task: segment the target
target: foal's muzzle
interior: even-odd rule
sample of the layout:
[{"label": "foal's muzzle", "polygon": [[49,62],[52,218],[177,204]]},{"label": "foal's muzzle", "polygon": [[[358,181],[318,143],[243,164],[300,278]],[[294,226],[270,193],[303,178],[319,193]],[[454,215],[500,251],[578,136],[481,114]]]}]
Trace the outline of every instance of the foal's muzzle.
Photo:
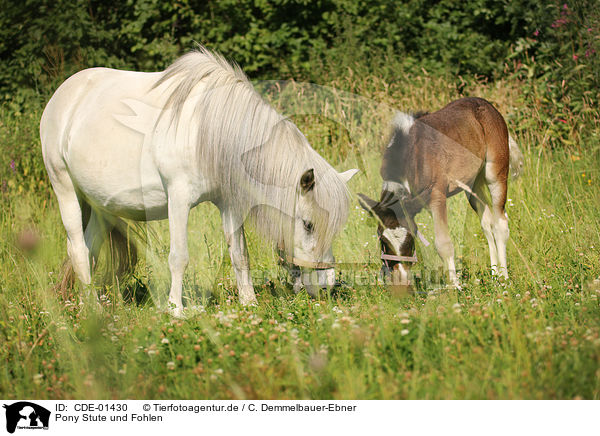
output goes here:
[{"label": "foal's muzzle", "polygon": [[382,249],[381,254],[382,265],[380,273],[380,279],[384,281],[391,278],[393,283],[404,285],[409,285],[409,277],[408,273],[410,269],[407,264],[414,264],[418,262],[418,259],[414,248],[412,256],[388,254],[383,249],[394,246],[383,235],[379,234],[379,238],[381,242]]}]

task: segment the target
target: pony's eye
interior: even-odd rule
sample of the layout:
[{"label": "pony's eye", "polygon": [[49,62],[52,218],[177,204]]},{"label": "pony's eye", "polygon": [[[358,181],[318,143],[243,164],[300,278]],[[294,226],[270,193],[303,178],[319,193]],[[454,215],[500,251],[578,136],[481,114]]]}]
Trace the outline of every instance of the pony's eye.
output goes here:
[{"label": "pony's eye", "polygon": [[305,231],[309,233],[312,233],[314,229],[314,226],[312,222],[305,220],[303,220],[303,223]]}]

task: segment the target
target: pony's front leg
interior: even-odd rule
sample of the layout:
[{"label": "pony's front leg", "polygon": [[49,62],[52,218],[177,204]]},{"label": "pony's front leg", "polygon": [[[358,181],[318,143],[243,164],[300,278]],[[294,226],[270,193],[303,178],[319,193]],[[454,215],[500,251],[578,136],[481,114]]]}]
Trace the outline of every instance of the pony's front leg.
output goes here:
[{"label": "pony's front leg", "polygon": [[222,212],[221,215],[226,240],[228,244],[232,266],[235,272],[240,301],[242,305],[258,304],[254,290],[250,270],[249,260],[246,241],[242,223],[233,216],[227,212]]},{"label": "pony's front leg", "polygon": [[182,295],[183,278],[189,259],[187,240],[187,229],[190,207],[187,196],[180,190],[174,188],[170,188],[168,198],[168,213],[170,240],[169,266],[171,275],[171,285],[168,302],[169,304],[169,312],[174,316],[181,317],[183,312]]}]

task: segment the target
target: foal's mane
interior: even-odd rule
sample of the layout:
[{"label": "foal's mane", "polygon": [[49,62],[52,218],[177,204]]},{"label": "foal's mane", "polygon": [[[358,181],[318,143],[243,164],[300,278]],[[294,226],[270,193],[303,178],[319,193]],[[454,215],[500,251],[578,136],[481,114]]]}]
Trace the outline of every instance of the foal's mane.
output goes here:
[{"label": "foal's mane", "polygon": [[391,123],[391,130],[389,147],[393,145],[399,146],[408,142],[409,132],[414,123],[421,118],[429,114],[429,111],[419,110],[420,111],[405,113],[406,112],[397,111]]},{"label": "foal's mane", "polygon": [[389,137],[387,145],[383,153],[382,164],[380,171],[382,177],[384,181],[394,180],[398,175],[402,179],[403,168],[406,163],[404,154],[410,143],[410,130],[415,122],[415,118],[412,114],[397,111],[391,123]]},{"label": "foal's mane", "polygon": [[[259,231],[277,243],[289,248],[293,238],[289,218],[294,216],[300,178],[306,170],[313,168],[316,182],[313,192],[315,203],[313,219],[321,250],[329,247],[334,236],[344,223],[348,214],[349,197],[346,185],[328,163],[312,149],[304,136],[292,122],[275,111],[255,90],[239,66],[228,62],[220,55],[200,46],[196,50],[181,57],[166,69],[154,87],[164,84],[170,93],[163,111],[171,109],[171,125],[179,126],[186,122],[197,125],[197,161],[203,175],[219,186],[221,197],[239,212],[241,220],[250,217]],[[184,106],[188,101],[194,105],[192,120],[181,120]]]}]

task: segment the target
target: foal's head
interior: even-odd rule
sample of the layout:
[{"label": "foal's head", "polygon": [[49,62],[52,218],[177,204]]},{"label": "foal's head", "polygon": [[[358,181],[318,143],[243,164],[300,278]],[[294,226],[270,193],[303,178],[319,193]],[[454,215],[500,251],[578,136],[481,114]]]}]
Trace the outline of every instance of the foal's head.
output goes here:
[{"label": "foal's head", "polygon": [[381,247],[382,259],[382,273],[386,276],[393,272],[399,273],[401,281],[408,282],[408,274],[414,262],[414,236],[417,228],[414,219],[414,213],[411,202],[398,197],[390,191],[383,190],[380,201],[376,201],[363,194],[359,194],[359,201],[362,207],[378,220],[377,232]]}]

